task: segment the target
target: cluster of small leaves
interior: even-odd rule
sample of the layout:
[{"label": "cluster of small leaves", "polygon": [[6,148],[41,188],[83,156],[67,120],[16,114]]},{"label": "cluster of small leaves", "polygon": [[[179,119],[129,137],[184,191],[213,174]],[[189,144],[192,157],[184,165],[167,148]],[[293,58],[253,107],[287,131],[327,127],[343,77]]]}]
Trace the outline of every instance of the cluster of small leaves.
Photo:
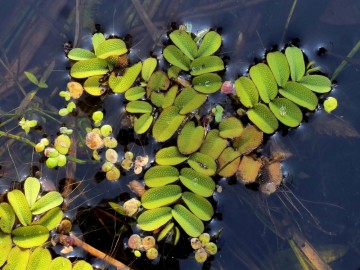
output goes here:
[{"label": "cluster of small leaves", "polygon": [[318,106],[318,98],[316,94],[323,94],[331,91],[331,82],[326,76],[317,74],[311,74],[318,69],[312,67],[313,63],[311,61],[306,67],[303,53],[299,48],[290,46],[285,49],[285,53],[278,51],[266,53],[266,63],[259,63],[251,67],[249,71],[250,77],[242,76],[235,81],[236,92],[242,105],[248,108],[247,114],[250,120],[264,132],[270,134],[274,132],[278,129],[279,121],[285,125],[291,127],[296,127],[301,123],[303,116],[302,112],[299,106],[312,111]]},{"label": "cluster of small leaves", "polygon": [[39,81],[33,73],[26,71],[24,73],[27,78],[27,79],[40,88],[48,88],[48,85],[44,82],[46,81],[42,79]]},{"label": "cluster of small leaves", "polygon": [[195,254],[195,258],[197,262],[201,263],[205,262],[208,257],[208,256],[215,255],[217,252],[217,245],[213,242],[209,241],[212,239],[208,233],[203,233],[197,238],[192,238],[191,241],[191,245],[194,250],[196,250]]},{"label": "cluster of small leaves", "polygon": [[46,263],[46,267],[50,264],[51,258],[50,253],[41,248],[39,251],[31,250],[44,244],[49,238],[50,231],[57,227],[63,217],[63,213],[59,207],[63,201],[61,194],[55,191],[51,191],[41,195],[40,188],[40,183],[38,179],[33,177],[28,177],[24,183],[24,192],[17,190],[10,191],[6,194],[7,202],[0,203],[0,235],[1,241],[0,266],[6,264],[3,269],[15,269],[13,265],[17,266],[31,264],[33,254],[40,251]]},{"label": "cluster of small leaves", "polygon": [[20,121],[19,120],[19,125],[25,132],[27,134],[29,133],[31,128],[33,128],[37,126],[37,121],[35,120],[26,120],[25,117],[22,117]]},{"label": "cluster of small leaves", "polygon": [[158,255],[158,251],[155,238],[152,236],[146,236],[142,238],[139,234],[134,234],[129,237],[128,242],[128,247],[132,249],[136,257],[141,257],[141,252],[145,252],[147,258],[151,260],[157,259]]},{"label": "cluster of small leaves", "polygon": [[76,82],[69,82],[67,85],[68,90],[66,91],[61,91],[59,92],[59,96],[63,97],[68,103],[65,107],[60,109],[58,113],[59,113],[59,115],[63,117],[73,112],[76,107],[76,103],[72,100],[76,100],[80,98],[83,93],[83,87],[80,83]]}]

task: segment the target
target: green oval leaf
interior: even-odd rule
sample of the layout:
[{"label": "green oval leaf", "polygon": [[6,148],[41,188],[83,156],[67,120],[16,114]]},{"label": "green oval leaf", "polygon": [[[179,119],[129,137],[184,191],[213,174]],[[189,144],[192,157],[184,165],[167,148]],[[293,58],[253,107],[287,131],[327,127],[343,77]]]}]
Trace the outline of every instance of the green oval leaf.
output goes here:
[{"label": "green oval leaf", "polygon": [[83,260],[80,260],[76,262],[73,267],[72,270],[93,270],[93,269],[92,265],[87,262]]},{"label": "green oval leaf", "polygon": [[38,200],[35,203],[31,208],[32,213],[35,215],[43,213],[53,208],[62,204],[63,200],[63,198],[59,192],[55,191],[51,191],[47,193]]},{"label": "green oval leaf", "polygon": [[59,207],[55,207],[47,212],[43,215],[37,220],[33,222],[32,221],[32,225],[41,225],[45,227],[50,231],[55,228],[59,225],[63,217],[63,213],[61,209]]},{"label": "green oval leaf", "polygon": [[129,89],[125,92],[125,98],[130,101],[134,101],[139,99],[145,96],[145,89],[143,87],[139,86],[135,87],[133,87]]},{"label": "green oval leaf", "polygon": [[161,71],[155,71],[151,76],[147,84],[146,92],[148,98],[151,94],[151,92],[161,90],[167,90],[170,84],[170,81],[168,77],[165,72]]},{"label": "green oval leaf", "polygon": [[49,250],[42,247],[38,247],[31,253],[26,270],[35,270],[48,269],[49,266],[52,260],[51,254],[50,254]]},{"label": "green oval leaf", "polygon": [[147,170],[144,176],[144,181],[147,186],[152,187],[158,187],[167,185],[176,181],[179,179],[179,174],[178,169],[172,166],[164,165],[157,165]]},{"label": "green oval leaf", "polygon": [[181,69],[185,71],[189,71],[190,67],[190,59],[182,53],[180,49],[173,45],[168,45],[163,51],[163,55],[166,60],[171,64],[180,68]]},{"label": "green oval leaf", "polygon": [[143,61],[142,72],[141,70],[141,75],[144,81],[148,81],[156,68],[157,64],[157,59],[151,57],[146,59]]},{"label": "green oval leaf", "polygon": [[6,270],[26,270],[27,264],[31,253],[31,249],[22,249],[18,246],[14,246],[10,251],[8,255],[7,262],[7,264],[1,269]]},{"label": "green oval leaf", "polygon": [[274,76],[276,81],[279,86],[284,86],[284,85],[289,79],[290,74],[290,70],[288,62],[286,57],[282,52],[276,51],[278,52],[271,52],[267,54],[266,59],[269,66]]},{"label": "green oval leaf", "polygon": [[182,195],[182,199],[193,214],[202,220],[207,221],[211,220],[211,219],[214,214],[214,210],[210,202],[206,199],[194,193],[185,191]]},{"label": "green oval leaf", "polygon": [[195,123],[192,121],[188,121],[182,129],[177,139],[177,145],[179,150],[182,154],[187,155],[192,153],[198,150],[200,147],[204,138],[205,131],[203,127],[199,126],[195,127]]},{"label": "green oval leaf", "polygon": [[126,111],[130,113],[151,113],[153,108],[151,104],[145,101],[141,101],[135,100],[137,101],[130,101],[126,106]]},{"label": "green oval leaf", "polygon": [[36,77],[33,73],[25,71],[24,70],[24,75],[26,76],[29,81],[36,85],[40,84],[39,83],[38,79]]},{"label": "green oval leaf", "polygon": [[243,155],[246,155],[250,153],[259,146],[260,146],[263,140],[263,132],[261,131],[256,127],[252,125],[249,125],[243,130],[242,134],[238,137],[234,138],[233,143],[233,147],[236,148],[239,153]]},{"label": "green oval leaf", "polygon": [[198,152],[196,152],[191,155],[188,160],[188,163],[192,169],[193,168],[196,171],[205,175],[211,176],[215,174],[216,170],[216,165],[215,160],[211,157],[205,154]]},{"label": "green oval leaf", "polygon": [[209,56],[216,52],[219,49],[221,45],[222,40],[220,35],[217,32],[213,31],[209,31],[204,37],[199,47],[197,57],[205,56]]},{"label": "green oval leaf", "polygon": [[160,241],[164,239],[165,237],[166,236],[167,236],[174,227],[174,223],[172,222],[168,224],[165,226],[166,227],[162,229],[157,238],[157,241]]},{"label": "green oval leaf", "polygon": [[191,72],[189,73],[194,76],[212,72],[220,71],[225,69],[223,60],[220,57],[216,56],[203,56],[198,58],[197,58],[191,62],[190,67]]},{"label": "green oval leaf", "polygon": [[211,94],[216,92],[217,91],[221,88],[222,82],[221,78],[218,74],[212,73],[206,73],[201,75],[200,75],[193,78],[192,83],[194,89],[201,93],[207,94]]},{"label": "green oval leaf", "polygon": [[329,113],[335,109],[337,108],[338,104],[337,99],[333,97],[328,97],[324,102],[324,108],[327,113]]},{"label": "green oval leaf", "polygon": [[67,54],[68,58],[72,60],[79,61],[89,59],[96,58],[95,54],[92,52],[88,50],[80,48],[74,48]]},{"label": "green oval leaf", "polygon": [[185,31],[177,30],[173,30],[169,35],[169,36],[172,41],[189,59],[193,60],[194,58],[197,54],[197,47],[195,41],[191,38],[190,34]]},{"label": "green oval leaf", "polygon": [[298,82],[314,92],[319,93],[326,93],[330,91],[331,89],[331,83],[330,79],[322,75],[308,75],[301,78]]},{"label": "green oval leaf", "polygon": [[150,99],[152,104],[156,106],[157,107],[162,107],[165,99],[165,95],[162,93],[156,92],[152,92],[151,95]]},{"label": "green oval leaf", "polygon": [[212,178],[196,171],[190,168],[184,168],[180,170],[180,175],[179,177],[183,185],[187,187],[188,189],[197,194],[204,197],[208,197],[212,195],[215,189],[215,183]]},{"label": "green oval leaf", "polygon": [[229,177],[233,175],[234,175],[238,168],[240,163],[240,154],[231,147],[228,147],[224,149],[224,150],[220,155],[218,159],[218,165],[219,169],[218,174],[219,175],[223,177]]},{"label": "green oval leaf", "polygon": [[185,116],[179,114],[179,109],[175,106],[171,106],[166,108],[161,112],[161,113],[158,118],[155,122],[153,127],[152,132],[154,139],[158,141],[159,142],[163,142],[171,138],[178,129],[182,122],[185,118]]},{"label": "green oval leaf", "polygon": [[239,96],[240,101],[245,107],[250,108],[254,106],[254,104],[258,103],[259,101],[259,93],[255,85],[251,79],[247,77],[243,76],[242,76],[235,81],[235,88],[238,98]]},{"label": "green oval leaf", "polygon": [[178,85],[174,85],[167,91],[164,97],[163,104],[162,103],[162,108],[166,108],[172,105],[173,105],[174,102],[178,91]]},{"label": "green oval leaf", "polygon": [[92,58],[94,59],[89,59],[77,62],[71,67],[70,71],[70,75],[74,78],[79,78],[79,79],[93,76],[102,75],[106,74],[108,71],[108,65],[106,60],[97,58]]},{"label": "green oval leaf", "polygon": [[70,260],[66,258],[62,257],[56,257],[56,258],[52,260],[50,266],[49,265],[49,270],[60,270],[58,269],[65,270],[72,270],[72,265]]},{"label": "green oval leaf", "polygon": [[261,130],[265,133],[269,134],[273,133],[277,130],[278,126],[278,122],[275,116],[274,115],[266,105],[262,104],[259,103],[254,106],[254,108],[250,109],[247,113],[250,120]]},{"label": "green oval leaf", "polygon": [[99,79],[103,78],[101,77],[103,76],[92,76],[88,78],[87,78],[85,82],[84,83],[84,90],[89,94],[93,96],[99,96],[105,93],[104,89],[101,87],[100,86]]},{"label": "green oval leaf", "polygon": [[18,190],[15,190],[8,192],[7,195],[8,200],[16,215],[22,225],[25,226],[31,223],[32,214],[31,213],[30,208],[25,196],[21,191]]},{"label": "green oval leaf", "polygon": [[287,47],[285,51],[285,54],[289,65],[291,77],[293,81],[298,81],[304,76],[305,72],[305,66],[304,57],[302,52],[299,48],[295,47]]},{"label": "green oval leaf", "polygon": [[209,156],[213,158],[214,160],[218,158],[222,151],[226,148],[227,144],[227,140],[219,136],[219,130],[215,129],[213,129],[208,132],[204,141],[200,148],[200,152]]},{"label": "green oval leaf", "polygon": [[204,225],[202,221],[182,205],[178,204],[176,205],[175,205],[172,211],[172,215],[182,228],[189,236],[194,237],[198,237],[204,230]]},{"label": "green oval leaf", "polygon": [[109,57],[110,56],[115,56],[124,54],[128,52],[125,42],[119,39],[115,38],[114,39],[110,39],[106,40],[98,45],[95,52],[96,56],[101,59],[105,59]]},{"label": "green oval leaf", "polygon": [[169,221],[172,217],[171,210],[173,210],[169,207],[159,207],[161,208],[150,209],[152,210],[147,210],[140,214],[137,220],[137,223],[140,228],[141,229],[145,231],[152,231],[159,228]]},{"label": "green oval leaf", "polygon": [[126,69],[124,74],[122,77],[122,78],[119,83],[116,84],[112,89],[114,93],[122,93],[129,89],[132,86],[139,75],[141,71],[142,67],[142,63],[140,61],[132,66]]},{"label": "green oval leaf", "polygon": [[228,118],[224,118],[220,121],[219,128],[219,133],[220,137],[225,138],[232,138],[240,136],[244,128],[241,122],[238,118],[234,117],[226,117]]},{"label": "green oval leaf", "polygon": [[25,196],[27,200],[30,207],[34,204],[37,199],[40,189],[40,182],[37,178],[31,177],[27,177],[24,184],[24,188]]},{"label": "green oval leaf", "polygon": [[18,246],[22,248],[30,248],[34,247],[39,246],[45,243],[49,237],[49,230],[45,227],[41,225],[28,225],[30,226],[19,227],[13,230],[12,232],[13,238],[13,242]]},{"label": "green oval leaf", "polygon": [[176,146],[171,146],[169,147],[163,148],[158,151],[155,156],[155,160],[157,164],[162,165],[177,165],[183,162],[187,159],[187,157],[181,154]]},{"label": "green oval leaf", "polygon": [[269,103],[269,107],[278,120],[287,126],[292,127],[296,127],[301,123],[302,119],[302,113],[299,107],[289,100],[284,98],[276,98],[271,102]]},{"label": "green oval leaf", "polygon": [[15,223],[15,213],[13,209],[8,203],[5,202],[1,203],[0,204],[0,230],[6,233],[10,233]]},{"label": "green oval leaf", "polygon": [[168,185],[164,186],[151,188],[144,193],[141,197],[141,201],[144,208],[151,209],[158,208],[164,206],[166,206],[178,200],[181,196],[181,187],[177,185]]},{"label": "green oval leaf", "polygon": [[275,98],[278,92],[277,84],[273,75],[270,69],[266,64],[260,63],[251,67],[249,73],[251,78],[256,86],[258,91],[261,98],[265,103],[269,103],[271,100]]},{"label": "green oval leaf", "polygon": [[318,99],[316,95],[310,90],[301,84],[296,82],[287,82],[284,87],[284,88],[279,90],[280,94],[284,97],[290,100],[296,104],[306,108],[310,110],[315,110],[315,107],[316,109],[318,103]]},{"label": "green oval leaf", "polygon": [[95,33],[94,35],[93,33],[92,39],[92,43],[95,53],[97,50],[98,46],[106,40],[104,35],[101,33]]},{"label": "green oval leaf", "polygon": [[186,114],[200,107],[206,100],[207,96],[204,94],[199,93],[192,88],[190,87],[185,87],[176,98],[174,102],[174,105],[178,107],[180,111],[178,112],[181,114]]},{"label": "green oval leaf", "polygon": [[134,125],[134,129],[137,134],[142,134],[146,132],[150,127],[153,121],[153,116],[149,113],[145,113],[137,119]]},{"label": "green oval leaf", "polygon": [[9,252],[11,251],[12,245],[12,240],[11,235],[7,233],[2,233],[4,232],[0,231],[0,242],[1,246],[0,253],[0,267],[7,261]]}]

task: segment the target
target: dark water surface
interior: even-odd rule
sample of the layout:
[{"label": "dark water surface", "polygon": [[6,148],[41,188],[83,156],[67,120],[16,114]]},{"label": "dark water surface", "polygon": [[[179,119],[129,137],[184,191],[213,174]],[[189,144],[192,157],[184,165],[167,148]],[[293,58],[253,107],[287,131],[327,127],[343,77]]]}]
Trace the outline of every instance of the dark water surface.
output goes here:
[{"label": "dark water surface", "polygon": [[[55,112],[65,104],[56,92],[65,89],[69,77],[67,68],[68,64],[63,52],[63,44],[70,40],[78,47],[91,48],[91,37],[97,23],[107,35],[132,36],[131,58],[133,62],[148,57],[151,50],[160,57],[162,41],[157,38],[171,29],[170,22],[180,24],[191,23],[194,31],[209,27],[219,29],[223,39],[222,55],[228,60],[224,79],[233,81],[247,70],[254,60],[263,58],[266,51],[277,45],[280,49],[290,41],[295,40],[311,60],[315,61],[323,72],[331,76],[342,61],[360,39],[360,2],[356,0],[300,0],[295,7],[287,31],[285,25],[294,1],[285,0],[223,1],[139,1],[154,25],[153,29],[144,24],[133,5],[133,1],[69,1],[3,1],[1,10],[0,44],[2,64],[0,68],[0,121],[4,122],[25,97],[21,90],[28,93],[35,88],[23,77],[23,70],[31,71],[39,77],[54,64],[53,69],[47,80],[49,88],[39,90],[33,103],[62,122]],[[360,54],[356,53],[336,79],[337,85],[330,94],[339,100],[339,107],[330,114],[324,112],[321,105],[299,128],[292,130],[285,136],[278,133],[272,136],[268,143],[276,143],[292,153],[292,157],[284,162],[283,166],[288,176],[285,187],[267,198],[230,179],[222,179],[218,182],[223,191],[214,195],[217,205],[217,214],[208,226],[213,234],[222,227],[224,229],[217,243],[220,250],[213,260],[203,266],[196,263],[190,250],[177,249],[169,251],[169,256],[153,269],[297,269],[287,259],[287,255],[292,255],[288,242],[279,238],[295,227],[301,234],[318,249],[330,246],[330,250],[340,247],[348,252],[330,265],[335,269],[359,269],[360,265],[360,169],[358,155],[360,151],[360,110],[358,106],[360,98]],[[78,188],[71,196],[69,217],[75,218],[79,205],[86,218],[92,219],[89,209],[109,200],[117,200],[119,195],[128,192],[127,182],[140,176],[128,174],[115,183],[109,182],[98,176],[100,164],[87,166],[78,164],[74,177],[80,183]],[[0,141],[0,189],[4,191],[31,173],[31,165],[38,166],[43,176],[41,180],[60,185],[66,175],[65,169],[49,170],[39,160],[38,155],[29,150],[29,146],[16,142],[5,148],[6,139],[2,137]],[[136,154],[148,154],[152,159],[154,151],[160,147],[147,138],[141,138],[141,143],[121,125],[121,120],[125,117],[120,96],[112,96],[99,103],[99,99],[84,98],[80,107],[89,115],[103,104],[106,109],[106,121],[112,124],[124,150],[130,149]],[[51,126],[61,125],[43,116],[34,109],[26,112],[29,118],[37,118],[44,130],[28,135],[29,140],[37,141],[44,132],[53,138],[58,130],[51,130]],[[6,125],[0,126],[0,130],[16,133],[20,132],[16,119]],[[81,124],[80,118],[67,121],[67,126]],[[318,50],[321,46],[327,49],[327,53],[319,57]],[[109,251],[112,247],[110,242],[98,248]],[[89,159],[89,154],[80,152],[80,158]],[[279,224],[279,220],[288,220],[290,225]],[[269,144],[264,146],[265,151],[269,149]],[[275,230],[270,230],[266,223]]]}]

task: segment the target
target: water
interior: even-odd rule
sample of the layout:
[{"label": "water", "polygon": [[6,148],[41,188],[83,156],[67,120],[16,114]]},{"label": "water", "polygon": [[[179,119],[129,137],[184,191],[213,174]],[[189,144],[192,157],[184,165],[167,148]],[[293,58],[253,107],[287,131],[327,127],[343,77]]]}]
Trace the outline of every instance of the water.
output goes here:
[{"label": "water", "polygon": [[[227,69],[223,79],[232,81],[245,72],[254,61],[263,58],[265,52],[275,46],[281,48],[289,41],[299,38],[299,44],[309,58],[317,63],[326,74],[332,74],[343,59],[358,42],[360,35],[360,4],[357,0],[337,1],[298,1],[287,30],[284,29],[293,2],[284,0],[264,1],[199,1],[195,3],[191,1],[159,1],[159,6],[151,5],[145,11],[151,16],[157,31],[149,33],[134,9],[131,1],[61,1],[57,4],[46,1],[22,1],[2,2],[1,49],[1,60],[10,68],[11,73],[1,65],[0,108],[2,114],[18,107],[24,96],[21,92],[21,86],[26,94],[35,88],[22,75],[24,70],[33,71],[39,78],[53,62],[54,68],[47,80],[49,87],[38,92],[39,101],[35,100],[42,110],[55,111],[64,106],[63,100],[57,96],[57,91],[65,89],[68,78],[67,63],[63,50],[63,44],[68,41],[76,42],[79,47],[90,48],[90,40],[95,24],[99,24],[105,33],[125,37],[126,33],[132,36],[131,60],[145,59],[151,51],[161,58],[161,46],[152,39],[170,30],[170,23],[191,23],[194,31],[209,27],[219,29],[223,39],[222,51],[227,63]],[[330,115],[318,110],[296,129],[284,136],[277,134],[270,139],[280,143],[294,155],[282,164],[289,175],[287,188],[267,198],[245,188],[240,184],[224,179],[217,182],[224,190],[214,195],[217,206],[217,213],[209,225],[212,232],[224,229],[217,243],[220,250],[210,264],[213,269],[277,269],[275,263],[282,251],[289,248],[288,243],[275,235],[284,233],[280,225],[274,227],[279,231],[272,232],[256,215],[256,206],[262,205],[262,209],[271,209],[270,216],[265,216],[265,221],[272,223],[278,216],[277,211],[286,213],[309,241],[317,248],[329,244],[339,244],[349,249],[345,255],[330,265],[335,269],[356,269],[360,267],[358,258],[360,220],[357,208],[360,202],[358,154],[360,149],[359,136],[356,132],[360,130],[360,111],[358,107],[360,80],[359,55],[358,52],[336,79],[338,84],[330,94],[339,100],[339,107]],[[82,166],[78,164],[74,179],[83,180],[77,190],[87,192],[78,198],[79,192],[74,192],[71,198],[75,198],[68,215],[75,218],[77,206],[85,207],[81,213],[89,213],[87,206],[93,207],[105,201],[129,196],[126,179],[134,179],[136,175],[128,175],[114,183],[106,181],[97,174],[101,165]],[[0,187],[4,190],[10,187],[14,180],[21,179],[30,174],[32,164],[39,167],[44,179],[49,179],[57,185],[67,176],[65,170],[49,170],[29,151],[29,147],[18,142],[1,151]],[[124,150],[130,149],[137,154],[147,153],[152,159],[154,152],[159,146],[152,143],[151,139],[143,137],[139,140],[123,128],[121,121],[124,117],[124,112],[121,108],[122,96],[113,96],[99,103],[93,97],[82,100],[82,109],[90,115],[102,105],[106,107],[106,119],[113,123],[114,132],[123,140]],[[161,269],[198,269],[203,268],[194,261],[190,250],[174,249],[167,260],[154,267]],[[52,121],[33,110],[26,112],[29,118],[36,117],[51,138],[56,137],[56,131],[49,132]],[[14,121],[0,128],[14,133],[18,132],[16,117]],[[326,48],[329,52],[322,56],[316,54],[320,47]],[[35,141],[43,135],[40,131],[28,137]],[[80,19],[76,20],[76,3],[79,3]],[[335,123],[318,130],[319,123],[331,123]],[[111,246],[99,246],[103,251],[110,251]],[[181,259],[177,260],[169,258],[174,254]],[[84,158],[89,158],[86,153],[78,153]],[[88,214],[88,221],[97,219]],[[330,129],[336,125],[340,125],[334,132]],[[296,208],[285,198],[290,197]],[[7,140],[0,138],[0,144],[4,144]],[[249,203],[257,203],[253,209]],[[17,170],[12,169],[15,162]]]}]

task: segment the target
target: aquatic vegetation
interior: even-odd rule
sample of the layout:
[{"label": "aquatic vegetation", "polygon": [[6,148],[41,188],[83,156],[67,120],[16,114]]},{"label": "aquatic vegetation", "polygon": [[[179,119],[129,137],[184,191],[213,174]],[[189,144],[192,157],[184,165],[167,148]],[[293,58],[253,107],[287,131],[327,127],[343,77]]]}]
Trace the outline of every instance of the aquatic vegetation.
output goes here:
[{"label": "aquatic vegetation", "polygon": [[200,263],[202,263],[206,261],[208,257],[208,256],[215,255],[217,252],[217,246],[214,242],[210,242],[211,238],[209,234],[207,233],[202,233],[199,237],[195,237],[190,240],[192,248],[196,250],[195,255],[195,260]]},{"label": "aquatic vegetation", "polygon": [[24,130],[26,134],[30,132],[30,128],[32,128],[36,127],[37,123],[37,121],[35,120],[26,120],[23,116],[22,118],[19,122],[19,126]]}]

